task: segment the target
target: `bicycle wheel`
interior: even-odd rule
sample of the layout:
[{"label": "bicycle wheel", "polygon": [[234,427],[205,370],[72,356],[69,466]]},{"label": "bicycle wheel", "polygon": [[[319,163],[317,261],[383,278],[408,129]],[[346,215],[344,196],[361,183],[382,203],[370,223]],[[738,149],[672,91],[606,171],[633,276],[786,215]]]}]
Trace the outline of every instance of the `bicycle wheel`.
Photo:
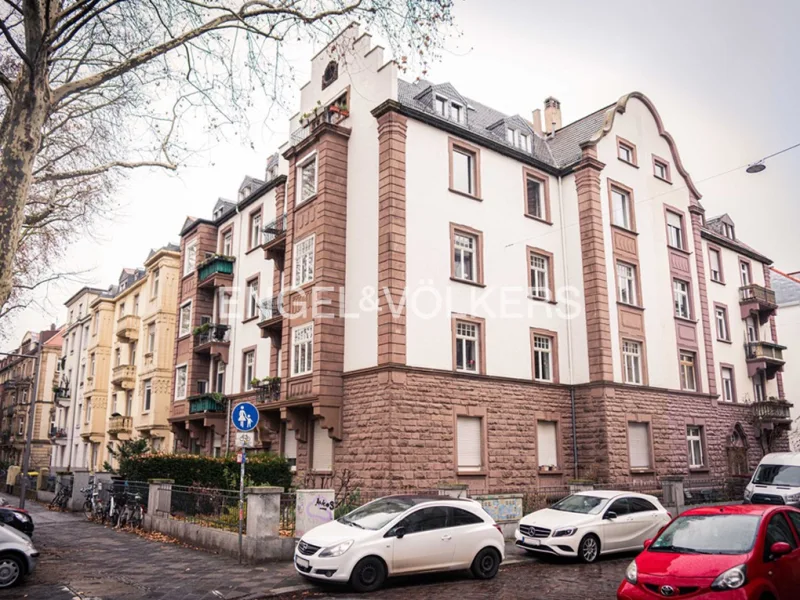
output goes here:
[{"label": "bicycle wheel", "polygon": [[90,499],[86,499],[83,506],[83,511],[87,519],[91,520],[94,515],[94,508]]},{"label": "bicycle wheel", "polygon": [[143,512],[142,507],[137,505],[133,512],[133,514],[130,523],[133,528],[141,528],[143,519]]},{"label": "bicycle wheel", "polygon": [[120,513],[118,518],[117,527],[121,529],[125,527],[128,523],[129,519],[129,509],[126,505]]}]

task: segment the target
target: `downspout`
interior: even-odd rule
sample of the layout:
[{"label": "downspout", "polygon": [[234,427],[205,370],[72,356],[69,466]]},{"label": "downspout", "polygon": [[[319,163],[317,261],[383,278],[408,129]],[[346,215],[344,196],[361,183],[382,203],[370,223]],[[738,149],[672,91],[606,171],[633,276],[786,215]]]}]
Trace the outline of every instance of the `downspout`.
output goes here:
[{"label": "downspout", "polygon": [[[83,336],[84,328],[79,319],[80,328],[79,335],[79,348],[77,364],[75,366],[76,380],[72,389],[72,396],[70,404],[70,408],[72,415],[72,421],[69,426],[65,421],[65,426],[69,427],[67,441],[69,448],[68,457],[68,461],[66,466],[68,471],[71,471],[73,455],[75,423],[75,414],[77,410],[77,395],[80,385],[79,379],[80,377],[80,367],[81,355],[83,352]],[[66,367],[66,359],[65,364]]]},{"label": "downspout", "polygon": [[[577,437],[576,414],[575,389],[573,371],[573,345],[571,319],[568,314],[566,321],[567,327],[568,375],[570,390],[571,421],[572,437],[573,463],[574,478],[578,479],[578,454]],[[565,237],[564,216],[563,191],[563,176],[558,176],[558,192],[559,210],[561,221],[561,246],[562,256],[563,278],[565,285],[569,282],[567,252],[567,245]]]},{"label": "downspout", "polygon": [[[230,397],[227,397],[227,415],[225,439],[225,457],[230,453],[230,427],[232,406]],[[244,231],[238,218],[234,221],[240,225],[237,237],[237,257],[241,256],[241,243]],[[225,370],[226,378],[224,387],[226,387],[231,374],[233,371],[232,365],[228,364]],[[236,270],[234,277],[234,287],[238,290],[239,269]],[[229,363],[235,361],[235,353],[229,353]],[[231,322],[231,330],[230,334],[231,345],[233,345],[233,325]],[[238,200],[235,206],[237,218],[240,214]],[[217,296],[217,315],[219,318],[219,296]],[[250,233],[248,229],[247,236]],[[230,315],[228,315],[229,319],[230,322]]]}]

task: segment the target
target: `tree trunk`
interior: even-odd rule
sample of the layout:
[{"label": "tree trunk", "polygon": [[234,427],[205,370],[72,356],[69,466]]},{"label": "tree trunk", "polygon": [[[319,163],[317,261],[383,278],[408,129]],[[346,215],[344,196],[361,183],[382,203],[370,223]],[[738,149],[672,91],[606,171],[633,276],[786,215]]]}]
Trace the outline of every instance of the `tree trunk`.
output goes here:
[{"label": "tree trunk", "polygon": [[30,78],[30,72],[26,67],[15,82],[14,90],[0,129],[0,310],[7,303],[13,288],[13,268],[28,195],[31,184],[33,167],[41,142],[42,130],[48,115],[49,99],[49,87],[45,75],[46,69],[34,69],[39,72]]}]

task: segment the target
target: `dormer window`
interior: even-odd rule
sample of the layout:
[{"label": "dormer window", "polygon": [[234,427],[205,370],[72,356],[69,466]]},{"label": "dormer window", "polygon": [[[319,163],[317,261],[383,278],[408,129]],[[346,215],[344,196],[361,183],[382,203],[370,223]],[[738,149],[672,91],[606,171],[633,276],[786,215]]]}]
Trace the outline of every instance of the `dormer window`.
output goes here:
[{"label": "dormer window", "polygon": [[458,123],[463,123],[464,119],[464,107],[460,105],[455,103],[451,103],[451,119]]},{"label": "dormer window", "polygon": [[735,237],[734,226],[726,223],[722,223],[723,231],[724,236],[732,240],[733,240],[737,239]]},{"label": "dormer window", "polygon": [[531,151],[531,139],[530,135],[511,128],[506,128],[506,138],[507,142],[524,151],[530,153]]},{"label": "dormer window", "polygon": [[240,190],[239,194],[239,198],[240,200],[244,200],[246,198],[250,195],[251,190],[250,186],[245,186]]},{"label": "dormer window", "polygon": [[436,113],[444,117],[448,116],[447,115],[447,104],[448,104],[446,99],[440,96],[435,96],[434,106]]},{"label": "dormer window", "polygon": [[267,179],[270,180],[274,179],[277,175],[277,166],[272,166],[274,167],[270,167],[267,171]]}]

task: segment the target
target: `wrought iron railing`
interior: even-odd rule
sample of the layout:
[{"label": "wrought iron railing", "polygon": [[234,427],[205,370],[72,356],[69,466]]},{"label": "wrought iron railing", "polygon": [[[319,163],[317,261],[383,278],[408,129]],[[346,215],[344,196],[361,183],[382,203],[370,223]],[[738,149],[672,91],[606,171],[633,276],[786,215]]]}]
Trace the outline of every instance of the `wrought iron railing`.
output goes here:
[{"label": "wrought iron railing", "polygon": [[262,231],[262,244],[266,244],[270,243],[280,236],[285,234],[287,219],[286,214],[284,214],[265,226]]},{"label": "wrought iron railing", "polygon": [[775,291],[773,290],[757,284],[752,284],[740,287],[739,291],[740,303],[755,301],[763,304],[776,305]]},{"label": "wrought iron railing", "polygon": [[260,307],[261,321],[267,321],[281,316],[282,299],[281,294],[272,298],[261,300]]},{"label": "wrought iron railing", "polygon": [[[232,531],[238,531],[239,515],[239,492],[235,490],[229,490],[192,486],[170,485],[171,495],[170,518],[209,527]],[[247,504],[245,500],[243,518],[243,526],[246,533],[246,514]]]},{"label": "wrought iron railing", "polygon": [[224,274],[233,275],[233,264],[235,259],[232,257],[216,255],[201,263],[198,267],[198,280],[202,281],[214,274]]},{"label": "wrought iron railing", "polygon": [[280,377],[275,377],[271,378],[267,378],[254,386],[258,391],[258,400],[261,402],[267,402],[276,401],[280,399],[281,380]]},{"label": "wrought iron railing", "polygon": [[230,341],[230,328],[228,325],[207,323],[198,327],[195,334],[195,346],[198,346],[212,342],[221,343],[225,343]]}]

